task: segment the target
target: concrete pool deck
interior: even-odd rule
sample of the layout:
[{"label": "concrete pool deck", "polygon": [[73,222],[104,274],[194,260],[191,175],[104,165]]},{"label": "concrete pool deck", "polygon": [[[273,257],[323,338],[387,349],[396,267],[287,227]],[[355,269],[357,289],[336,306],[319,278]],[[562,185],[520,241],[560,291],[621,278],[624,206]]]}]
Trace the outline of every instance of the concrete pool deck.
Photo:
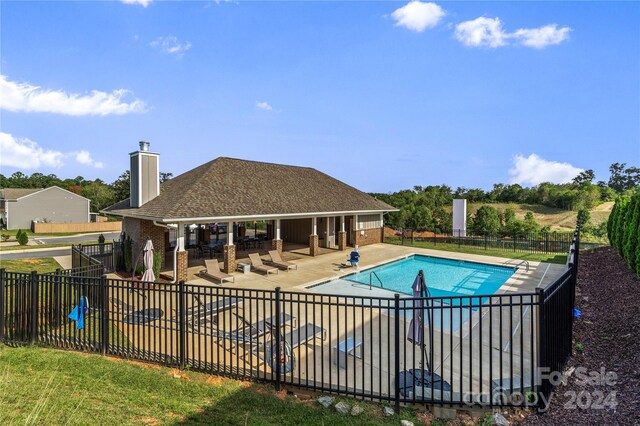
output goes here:
[{"label": "concrete pool deck", "polygon": [[[349,255],[348,251],[327,250],[319,256],[311,257],[302,249],[283,253],[283,259],[294,262],[298,265],[298,269],[266,275],[252,271],[246,274],[239,272],[234,273],[235,283],[225,282],[222,287],[245,289],[274,290],[277,286],[283,290],[317,292],[313,289],[313,285],[343,277],[357,271],[353,268],[341,268],[340,264],[345,263]],[[387,244],[376,244],[360,248],[361,257],[359,271],[363,270],[415,254],[419,254],[449,259],[470,261],[502,266],[516,266],[521,260],[492,256],[443,251]],[[538,286],[543,288],[567,270],[565,265],[540,262],[529,262],[529,272],[522,265],[495,294],[506,294],[518,292],[533,292]],[[221,284],[197,275],[204,266],[189,267],[189,283],[193,284],[217,286]],[[378,295],[388,296],[391,292],[383,290]],[[237,259],[242,263],[251,263],[246,259]],[[358,291],[358,295],[366,295]],[[367,293],[370,290],[365,285]]]}]

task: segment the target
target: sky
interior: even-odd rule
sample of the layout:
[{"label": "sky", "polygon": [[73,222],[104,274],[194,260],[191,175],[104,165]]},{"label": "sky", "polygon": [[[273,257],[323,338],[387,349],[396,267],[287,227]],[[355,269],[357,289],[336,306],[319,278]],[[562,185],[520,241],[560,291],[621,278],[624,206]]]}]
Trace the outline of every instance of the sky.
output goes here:
[{"label": "sky", "polygon": [[128,154],[138,148],[138,140],[150,141],[152,151],[160,153],[161,170],[177,175],[220,156],[313,167],[365,191],[384,192],[436,184],[489,189],[496,182],[534,185],[544,181],[567,182],[584,169],[594,169],[597,180],[608,180],[608,166],[616,161],[640,166],[640,2],[206,2],[128,0],[73,2],[0,1],[0,172],[7,177],[16,171],[112,181],[128,168]]}]

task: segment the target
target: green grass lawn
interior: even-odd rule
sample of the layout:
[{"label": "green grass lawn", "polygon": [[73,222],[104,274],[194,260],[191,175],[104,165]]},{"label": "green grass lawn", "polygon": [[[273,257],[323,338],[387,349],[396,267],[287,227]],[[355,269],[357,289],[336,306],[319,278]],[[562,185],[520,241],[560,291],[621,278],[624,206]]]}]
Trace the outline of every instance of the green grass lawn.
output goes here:
[{"label": "green grass lawn", "polygon": [[4,246],[0,248],[0,252],[9,251],[21,250],[44,249],[60,247],[70,247],[73,243],[73,245],[84,244],[82,245],[93,244],[98,244],[98,240],[89,240],[91,241],[86,241],[70,243],[69,242],[65,243],[57,243],[41,245],[36,245],[22,246],[18,245],[10,246]]},{"label": "green grass lawn", "polygon": [[[512,259],[562,264],[566,263],[567,256],[564,254],[549,254],[537,253],[515,252],[512,250],[502,250],[495,248],[484,249],[471,246],[458,246],[454,244],[439,243],[435,244],[431,241],[414,241],[412,246],[422,248],[442,251],[475,254],[489,256],[502,257]],[[400,244],[400,238],[385,237],[385,242],[393,244]],[[411,245],[405,240],[406,247]]]},{"label": "green grass lawn", "polygon": [[9,260],[0,260],[0,268],[3,268],[11,272],[15,272],[28,273],[35,270],[39,273],[47,273],[52,272],[61,267],[53,258],[48,257],[48,258],[21,259]]},{"label": "green grass lawn", "polygon": [[312,399],[305,402],[283,392],[276,394],[274,386],[236,381],[194,372],[183,371],[87,354],[33,347],[11,347],[0,345],[0,424],[88,424],[113,425],[154,424],[277,425],[398,425],[401,419],[407,419],[419,425],[420,421],[413,409],[403,408],[399,416],[384,418],[381,405],[342,399],[352,405],[356,402],[366,410],[358,417],[338,414],[333,408],[325,409]]}]

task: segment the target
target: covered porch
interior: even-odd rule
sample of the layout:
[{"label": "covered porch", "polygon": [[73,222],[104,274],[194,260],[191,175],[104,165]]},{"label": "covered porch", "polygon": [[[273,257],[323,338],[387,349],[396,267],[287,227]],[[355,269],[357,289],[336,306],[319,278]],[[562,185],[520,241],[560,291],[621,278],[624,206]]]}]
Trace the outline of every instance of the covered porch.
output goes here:
[{"label": "covered porch", "polygon": [[209,220],[192,223],[182,222],[166,225],[163,241],[165,255],[162,272],[165,277],[185,281],[190,267],[204,267],[204,259],[216,259],[221,262],[220,269],[227,274],[235,273],[238,263],[250,263],[248,258],[250,253],[257,253],[261,256],[266,256],[271,249],[282,253],[283,260],[291,260],[307,256],[314,257],[322,254],[345,250],[356,245],[361,246],[383,242],[383,213],[362,214],[321,215],[302,217],[283,217],[273,218],[247,217],[237,220],[222,222]]}]

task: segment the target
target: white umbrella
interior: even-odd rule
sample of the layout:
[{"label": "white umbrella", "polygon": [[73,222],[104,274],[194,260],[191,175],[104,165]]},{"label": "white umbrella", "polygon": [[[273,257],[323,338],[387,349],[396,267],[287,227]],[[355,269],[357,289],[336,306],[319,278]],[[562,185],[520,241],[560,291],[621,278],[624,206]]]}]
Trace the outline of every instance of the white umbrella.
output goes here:
[{"label": "white umbrella", "polygon": [[145,269],[144,273],[142,277],[142,281],[154,282],[156,277],[155,276],[153,270],[154,256],[153,252],[154,248],[151,240],[148,240],[144,248],[143,264]]}]

